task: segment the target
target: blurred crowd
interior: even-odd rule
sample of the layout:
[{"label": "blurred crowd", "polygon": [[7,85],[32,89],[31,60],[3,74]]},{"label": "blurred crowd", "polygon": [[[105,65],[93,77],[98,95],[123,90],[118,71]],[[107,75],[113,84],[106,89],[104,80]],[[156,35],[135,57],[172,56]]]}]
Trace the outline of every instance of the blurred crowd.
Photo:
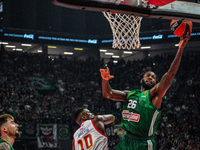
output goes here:
[{"label": "blurred crowd", "polygon": [[[117,102],[111,101],[102,97],[101,88],[101,78],[99,70],[104,66],[104,60],[97,61],[92,58],[84,60],[79,60],[75,58],[69,59],[61,56],[55,59],[44,58],[43,54],[33,54],[18,52],[11,52],[3,51],[0,56],[0,114],[9,113],[13,115],[17,124],[28,124],[49,123],[68,124],[72,126],[77,125],[70,116],[77,107],[83,106],[95,114],[100,114],[111,113],[115,115],[116,119],[114,125],[120,124],[123,102]],[[155,135],[158,150],[196,150],[200,149],[200,107],[199,103],[200,99],[200,92],[197,91],[200,87],[200,67],[199,54],[185,54],[182,59],[178,72],[170,88],[163,99],[164,107],[159,125]],[[114,89],[125,90],[131,90],[136,88],[140,88],[139,79],[140,73],[148,70],[152,70],[157,74],[160,79],[164,73],[168,70],[175,54],[167,54],[163,55],[157,55],[153,57],[147,57],[141,60],[137,60],[127,61],[120,59],[117,64],[114,64],[112,59],[107,64],[110,69],[111,74],[116,77],[110,80],[110,84]],[[29,76],[37,76],[46,77],[54,86],[56,90],[39,90],[35,88],[33,82],[27,78]],[[122,135],[119,131],[109,138],[109,146],[110,150],[115,149]]]}]

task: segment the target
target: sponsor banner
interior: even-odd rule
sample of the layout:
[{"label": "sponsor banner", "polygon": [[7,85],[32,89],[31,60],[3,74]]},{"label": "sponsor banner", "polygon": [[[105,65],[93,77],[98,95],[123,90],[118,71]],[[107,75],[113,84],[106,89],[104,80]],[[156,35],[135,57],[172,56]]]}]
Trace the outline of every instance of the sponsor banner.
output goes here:
[{"label": "sponsor banner", "polygon": [[46,77],[38,76],[28,76],[27,79],[31,81],[31,86],[36,89],[39,90],[54,90],[55,88],[50,81],[50,79],[49,81]]},{"label": "sponsor banner", "polygon": [[58,124],[57,126],[57,130],[58,140],[68,140],[70,137],[69,129],[69,125]]},{"label": "sponsor banner", "polygon": [[126,120],[135,122],[139,122],[140,118],[140,115],[138,114],[134,114],[136,113],[129,112],[129,110],[123,110],[122,115],[123,119]]},{"label": "sponsor banner", "polygon": [[140,115],[132,113],[131,114],[129,120],[130,121],[138,122],[140,118]]},{"label": "sponsor banner", "polygon": [[57,146],[57,124],[37,124],[37,134],[38,132],[37,140],[38,148],[46,148],[44,147],[52,148],[56,148]]}]

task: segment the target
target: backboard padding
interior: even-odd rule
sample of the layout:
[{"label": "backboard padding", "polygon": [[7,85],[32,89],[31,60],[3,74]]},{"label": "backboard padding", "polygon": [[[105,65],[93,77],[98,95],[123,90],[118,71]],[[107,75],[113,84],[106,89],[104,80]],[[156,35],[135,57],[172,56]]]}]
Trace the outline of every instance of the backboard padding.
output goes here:
[{"label": "backboard padding", "polygon": [[102,11],[119,13],[123,13],[133,15],[150,18],[172,19],[182,20],[180,19],[182,19],[194,22],[200,22],[200,5],[199,3],[195,3],[182,1],[175,1],[171,3],[161,7],[156,8],[145,8],[140,5],[141,4],[141,0],[120,0],[122,1],[116,0],[53,0],[53,3],[56,5],[69,8],[82,10],[97,11]]}]

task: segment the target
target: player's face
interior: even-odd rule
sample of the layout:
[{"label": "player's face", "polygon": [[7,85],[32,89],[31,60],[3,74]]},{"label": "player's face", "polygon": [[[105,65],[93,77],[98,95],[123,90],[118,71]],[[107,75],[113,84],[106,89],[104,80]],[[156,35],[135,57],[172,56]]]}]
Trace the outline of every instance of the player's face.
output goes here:
[{"label": "player's face", "polygon": [[85,115],[87,119],[94,119],[94,114],[89,111],[88,109],[84,109],[84,115]]},{"label": "player's face", "polygon": [[153,88],[156,84],[156,76],[154,72],[149,71],[145,73],[143,79],[141,81],[142,86],[147,90],[148,89],[149,89]]},{"label": "player's face", "polygon": [[6,125],[7,128],[7,132],[9,136],[20,137],[20,134],[18,130],[18,124],[15,123],[13,119],[9,118],[8,119]]}]

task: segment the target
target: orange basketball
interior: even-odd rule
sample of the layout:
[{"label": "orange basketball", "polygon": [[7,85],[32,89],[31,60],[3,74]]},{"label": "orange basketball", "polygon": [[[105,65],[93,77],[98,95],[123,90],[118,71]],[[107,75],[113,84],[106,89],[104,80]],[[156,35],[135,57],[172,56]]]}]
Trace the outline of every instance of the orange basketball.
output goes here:
[{"label": "orange basketball", "polygon": [[175,35],[179,36],[186,35],[188,31],[189,32],[192,32],[192,29],[193,25],[191,21],[179,20],[172,20],[170,24],[171,30]]}]

